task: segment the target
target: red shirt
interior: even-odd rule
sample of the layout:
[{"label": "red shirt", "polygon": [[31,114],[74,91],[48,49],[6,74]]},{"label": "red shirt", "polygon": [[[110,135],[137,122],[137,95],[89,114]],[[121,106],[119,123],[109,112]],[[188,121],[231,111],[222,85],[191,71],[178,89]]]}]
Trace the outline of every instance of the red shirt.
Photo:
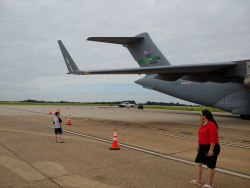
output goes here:
[{"label": "red shirt", "polygon": [[202,125],[204,124],[201,124],[201,126],[198,132],[198,142],[199,144],[203,144],[207,145],[213,143],[219,143],[218,132],[218,130],[215,124],[216,123],[214,123],[210,121],[209,120],[205,126]]}]

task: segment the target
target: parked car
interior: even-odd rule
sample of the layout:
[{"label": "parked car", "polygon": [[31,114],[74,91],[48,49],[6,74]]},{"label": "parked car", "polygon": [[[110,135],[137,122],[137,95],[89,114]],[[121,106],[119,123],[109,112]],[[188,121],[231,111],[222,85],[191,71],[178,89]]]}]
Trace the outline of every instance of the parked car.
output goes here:
[{"label": "parked car", "polygon": [[135,105],[136,104],[132,104],[128,102],[121,102],[123,103],[119,104],[119,107],[134,107]]}]

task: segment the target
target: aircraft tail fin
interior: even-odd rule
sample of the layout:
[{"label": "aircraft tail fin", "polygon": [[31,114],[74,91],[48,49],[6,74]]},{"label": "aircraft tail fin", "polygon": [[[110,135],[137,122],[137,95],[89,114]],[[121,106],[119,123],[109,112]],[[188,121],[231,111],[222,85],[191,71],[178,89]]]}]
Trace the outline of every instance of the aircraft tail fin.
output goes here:
[{"label": "aircraft tail fin", "polygon": [[79,70],[77,66],[74,62],[70,55],[63,44],[61,40],[58,40],[58,43],[60,48],[65,62],[69,72],[68,74],[73,74],[78,72]]},{"label": "aircraft tail fin", "polygon": [[129,51],[134,58],[137,63],[138,63],[140,67],[146,67],[159,66],[163,66],[170,65],[169,61],[168,61],[158,48],[154,43],[150,37],[148,33],[142,33],[134,37],[143,37],[144,39],[140,42],[126,46]]},{"label": "aircraft tail fin", "polygon": [[170,63],[169,62],[154,43],[150,37],[148,33],[142,33],[133,37],[91,37],[86,40],[93,41],[110,43],[119,44],[121,44],[128,49],[131,54],[139,65],[141,67],[163,66],[170,65]]}]

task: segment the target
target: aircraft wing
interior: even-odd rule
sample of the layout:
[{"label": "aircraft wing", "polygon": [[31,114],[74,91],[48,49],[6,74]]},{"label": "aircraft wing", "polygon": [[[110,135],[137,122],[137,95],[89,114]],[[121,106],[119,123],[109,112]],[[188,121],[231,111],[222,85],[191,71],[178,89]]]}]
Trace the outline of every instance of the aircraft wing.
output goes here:
[{"label": "aircraft wing", "polygon": [[[174,77],[178,77],[182,75],[180,74],[186,75],[184,74],[201,73],[208,73],[217,71],[237,66],[239,64],[236,62],[228,62],[214,63],[196,64],[174,65],[157,66],[143,67],[131,68],[115,69],[93,70],[79,70],[77,66],[66,49],[62,42],[59,40],[58,42],[65,62],[69,72],[67,73],[70,74],[87,75],[94,74],[92,75],[101,74],[158,74],[162,76],[166,77],[166,74],[174,74]],[[140,37],[133,37],[135,38],[128,37],[120,39],[113,38],[106,41],[107,39],[105,38],[103,39],[99,37],[92,37],[91,40],[96,41],[101,40],[107,42],[114,42],[113,40],[120,44],[125,44],[142,40],[142,38]]]},{"label": "aircraft wing", "polygon": [[174,65],[162,66],[150,67],[132,68],[114,69],[94,70],[89,70],[79,71],[75,74],[82,74],[86,75],[93,74],[154,74],[175,73],[186,73],[184,74],[193,73],[207,73],[216,71],[232,67],[237,66],[237,62],[222,62],[220,63],[216,63],[196,64]]}]

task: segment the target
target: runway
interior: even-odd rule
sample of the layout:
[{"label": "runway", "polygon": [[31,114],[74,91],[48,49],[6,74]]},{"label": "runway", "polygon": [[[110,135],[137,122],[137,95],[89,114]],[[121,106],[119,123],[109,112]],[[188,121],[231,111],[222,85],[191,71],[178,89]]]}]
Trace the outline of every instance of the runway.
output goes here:
[{"label": "runway", "polygon": [[[194,111],[179,111],[173,110],[151,109],[145,109],[141,110],[133,109],[100,109],[96,106],[93,106],[92,112],[90,106],[72,106],[68,111],[67,106],[60,106],[61,112],[62,115],[66,116],[70,114],[72,118],[73,117],[84,117],[99,118],[104,119],[121,121],[137,123],[144,123],[167,122],[188,124],[197,125],[199,126],[200,124],[199,116],[200,112]],[[215,119],[220,123],[220,127],[239,129],[250,130],[249,122],[241,119],[239,116],[234,116],[229,113],[214,112]],[[36,112],[48,113],[49,109],[51,108],[53,112],[57,111],[58,106],[53,106],[43,105],[39,106],[39,111],[36,105],[9,105],[11,108]],[[0,105],[7,107],[8,105]]]},{"label": "runway", "polygon": [[[48,114],[48,109],[57,110],[57,106],[7,106],[0,105],[1,120],[0,133],[1,152],[0,163],[0,184],[14,187],[21,184],[41,186],[48,185],[52,187],[194,187],[187,182],[195,177],[194,159],[196,155],[197,133],[200,123],[196,112],[168,112],[164,110],[110,109],[99,109],[95,106],[91,111],[90,107],[70,106],[69,111],[66,106],[59,106],[62,116],[64,133],[63,137],[65,144],[53,143],[52,121],[54,116]],[[239,118],[217,113],[215,117],[220,127],[219,132],[220,142],[238,146],[221,145],[221,153],[218,159],[216,176],[214,182],[214,187],[248,187],[250,178],[250,161],[249,138],[250,132],[248,128],[249,121],[244,121]],[[118,145],[122,147],[120,151],[112,151],[108,149],[111,145],[114,128],[118,129]],[[68,114],[72,116],[72,125],[65,126]],[[31,176],[28,172],[30,168],[37,172]],[[233,129],[233,123],[238,121],[239,126]],[[12,164],[19,165],[19,172],[14,168]],[[184,123],[179,117],[188,117]],[[204,169],[204,177],[208,174]],[[7,173],[13,178],[8,178]],[[224,123],[231,122],[231,124]]]}]

